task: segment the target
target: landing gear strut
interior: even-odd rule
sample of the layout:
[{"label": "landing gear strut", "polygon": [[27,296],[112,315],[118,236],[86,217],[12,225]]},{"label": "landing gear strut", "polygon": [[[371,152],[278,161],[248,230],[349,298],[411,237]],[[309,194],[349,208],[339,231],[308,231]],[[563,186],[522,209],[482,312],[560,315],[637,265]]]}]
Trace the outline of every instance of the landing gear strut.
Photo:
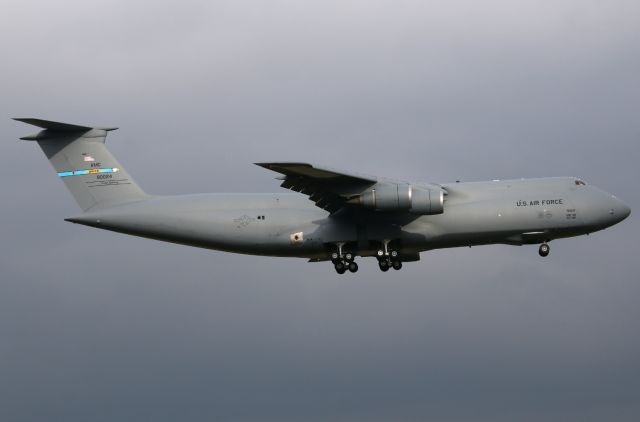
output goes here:
[{"label": "landing gear strut", "polygon": [[337,248],[337,252],[332,252],[330,256],[335,268],[335,269],[338,274],[344,274],[347,270],[353,273],[358,272],[358,265],[354,261],[354,254],[350,252],[343,252],[344,243],[340,242],[336,244]]},{"label": "landing gear strut", "polygon": [[[334,245],[335,249],[329,253],[329,257],[335,269],[338,274],[343,274],[348,271],[354,273],[358,271],[359,267],[355,260],[355,254],[350,247],[345,248],[346,242],[336,242]],[[382,248],[376,252],[376,257],[381,271],[386,272],[390,269],[399,270],[402,268],[403,264],[398,250],[389,248],[391,240],[385,239],[382,243]]]},{"label": "landing gear strut", "polygon": [[392,268],[399,271],[402,267],[402,263],[399,258],[399,252],[396,250],[389,250],[389,244],[390,240],[386,239],[383,242],[383,249],[377,250],[377,256],[379,267],[381,271],[385,272]]},{"label": "landing gear strut", "polygon": [[546,243],[544,243],[540,245],[539,250],[539,254],[541,257],[545,257],[549,255],[550,251],[550,248],[548,244]]}]

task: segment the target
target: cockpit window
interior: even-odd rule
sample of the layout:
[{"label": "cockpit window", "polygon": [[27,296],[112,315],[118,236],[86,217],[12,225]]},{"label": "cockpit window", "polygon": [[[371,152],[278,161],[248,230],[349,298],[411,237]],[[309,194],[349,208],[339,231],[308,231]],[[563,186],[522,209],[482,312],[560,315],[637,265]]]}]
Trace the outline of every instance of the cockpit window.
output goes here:
[{"label": "cockpit window", "polygon": [[575,185],[579,186],[583,186],[586,185],[585,182],[579,179],[576,179],[575,181]]}]

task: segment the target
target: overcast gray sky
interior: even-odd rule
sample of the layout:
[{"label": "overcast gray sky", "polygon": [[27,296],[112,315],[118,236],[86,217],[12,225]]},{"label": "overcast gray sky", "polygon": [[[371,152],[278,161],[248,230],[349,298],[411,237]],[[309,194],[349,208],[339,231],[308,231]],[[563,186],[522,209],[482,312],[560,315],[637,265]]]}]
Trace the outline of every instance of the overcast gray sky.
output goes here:
[{"label": "overcast gray sky", "polygon": [[[640,199],[640,2],[634,0],[486,1],[243,1],[2,0],[0,18],[1,155],[0,288],[0,419],[4,421],[327,421],[636,421],[640,419],[640,262],[638,254]],[[69,224],[62,220],[80,211],[35,144],[16,140],[34,130],[9,117],[37,117],[68,122],[121,127],[109,135],[108,146],[147,192],[162,194],[226,191],[270,192],[280,189],[272,174],[251,164],[256,161],[300,160],[389,177],[436,182],[565,175],[576,175],[620,197],[632,207],[632,216],[617,227],[590,236],[553,242],[550,257],[539,259],[536,246],[498,246],[429,252],[399,272],[382,274],[373,261],[363,259],[358,274],[338,277],[329,264],[308,264],[302,260],[239,256],[140,239]]]}]

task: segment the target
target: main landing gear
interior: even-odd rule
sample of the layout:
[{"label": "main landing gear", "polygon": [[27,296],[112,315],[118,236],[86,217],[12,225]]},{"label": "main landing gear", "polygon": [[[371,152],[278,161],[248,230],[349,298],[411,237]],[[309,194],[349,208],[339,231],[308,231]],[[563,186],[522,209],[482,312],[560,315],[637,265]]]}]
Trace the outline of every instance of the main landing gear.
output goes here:
[{"label": "main landing gear", "polygon": [[384,240],[383,245],[383,249],[377,250],[377,256],[379,267],[381,271],[385,272],[392,268],[395,270],[400,270],[402,267],[402,263],[400,260],[398,251],[394,250],[389,250],[388,245],[390,241],[388,240]]},{"label": "main landing gear", "polygon": [[331,260],[334,265],[335,269],[338,274],[344,274],[347,270],[353,273],[358,272],[358,265],[354,261],[354,257],[353,253],[347,252],[343,252],[344,243],[338,243],[337,245],[338,251],[331,254]]},{"label": "main landing gear", "polygon": [[548,244],[546,243],[544,243],[540,245],[539,250],[539,254],[541,257],[545,257],[549,255],[550,251],[550,248]]},{"label": "main landing gear", "polygon": [[[329,257],[334,266],[335,269],[338,274],[343,274],[348,271],[354,273],[358,271],[358,264],[354,261],[355,257],[355,253],[345,250],[345,242],[335,243],[335,250],[330,253]],[[385,272],[392,268],[395,270],[400,270],[403,265],[400,257],[399,250],[391,249],[389,247],[390,240],[384,240],[383,242],[382,249],[378,250],[376,254],[380,270]]]}]

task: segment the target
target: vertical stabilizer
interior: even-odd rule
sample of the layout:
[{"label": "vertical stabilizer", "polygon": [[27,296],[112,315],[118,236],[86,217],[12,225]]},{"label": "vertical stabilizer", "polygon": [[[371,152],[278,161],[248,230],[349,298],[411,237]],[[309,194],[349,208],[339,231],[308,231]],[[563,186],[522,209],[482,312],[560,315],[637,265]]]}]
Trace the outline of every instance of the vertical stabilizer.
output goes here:
[{"label": "vertical stabilizer", "polygon": [[30,118],[16,118],[15,120],[43,128],[39,133],[29,136],[22,137],[23,140],[36,141],[42,149],[57,173],[69,190],[80,207],[85,211],[98,205],[102,206],[144,199],[147,195],[139,187],[106,148],[105,141],[108,132],[117,128],[95,128]]}]

